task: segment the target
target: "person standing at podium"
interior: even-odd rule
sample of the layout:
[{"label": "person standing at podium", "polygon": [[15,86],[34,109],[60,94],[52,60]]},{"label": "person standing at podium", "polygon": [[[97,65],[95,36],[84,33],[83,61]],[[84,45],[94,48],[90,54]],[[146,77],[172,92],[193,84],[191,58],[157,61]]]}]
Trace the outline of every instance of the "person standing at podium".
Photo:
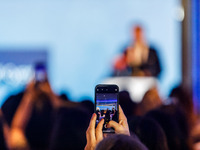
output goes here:
[{"label": "person standing at podium", "polygon": [[114,63],[115,72],[117,72],[116,76],[130,75],[131,76],[151,76],[158,77],[161,71],[160,63],[156,50],[152,47],[148,45],[145,39],[143,28],[141,26],[137,25],[138,26],[133,27],[133,40],[131,44],[124,50],[124,52],[120,58],[116,60],[115,65]]}]

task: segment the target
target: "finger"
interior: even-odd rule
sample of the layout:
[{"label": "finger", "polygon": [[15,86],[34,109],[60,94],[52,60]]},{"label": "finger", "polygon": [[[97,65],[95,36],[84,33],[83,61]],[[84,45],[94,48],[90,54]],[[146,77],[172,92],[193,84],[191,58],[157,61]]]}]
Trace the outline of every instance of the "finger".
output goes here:
[{"label": "finger", "polygon": [[97,116],[96,113],[93,113],[92,117],[90,121],[89,128],[95,129],[96,119]]},{"label": "finger", "polygon": [[104,119],[102,119],[98,124],[96,130],[96,137],[97,143],[101,141],[103,139],[103,135],[102,128],[103,130]]},{"label": "finger", "polygon": [[119,106],[119,121],[120,119],[121,123],[119,123],[125,127],[126,126],[127,127],[128,126],[127,119],[120,105]]},{"label": "finger", "polygon": [[124,127],[116,122],[114,121],[110,121],[107,125],[108,129],[109,128],[113,127],[115,129],[115,133],[117,134],[121,134],[130,135],[129,130],[128,128]]},{"label": "finger", "polygon": [[30,80],[30,84],[29,82],[26,88],[27,91],[31,91],[34,87],[35,83],[33,79],[31,82]]},{"label": "finger", "polygon": [[126,121],[126,117],[120,105],[119,106],[119,120],[124,120],[125,119]]},{"label": "finger", "polygon": [[110,120],[112,121],[109,121],[108,125],[107,123],[107,128],[111,128],[112,126],[115,130],[121,127],[120,126],[117,122]]},{"label": "finger", "polygon": [[96,117],[97,117],[95,113],[93,113],[92,118],[91,118],[89,126],[86,132],[86,136],[87,140],[89,140],[90,141],[95,139],[95,129]]},{"label": "finger", "polygon": [[120,120],[119,123],[121,126],[123,124],[123,120]]}]

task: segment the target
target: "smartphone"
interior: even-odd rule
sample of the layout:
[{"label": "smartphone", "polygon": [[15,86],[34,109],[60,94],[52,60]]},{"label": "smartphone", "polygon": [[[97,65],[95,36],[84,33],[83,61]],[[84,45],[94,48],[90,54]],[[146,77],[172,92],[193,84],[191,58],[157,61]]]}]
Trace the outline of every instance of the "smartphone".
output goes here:
[{"label": "smartphone", "polygon": [[117,122],[119,122],[119,111],[118,113],[119,107],[119,97],[118,99],[119,92],[119,88],[117,85],[107,84],[100,84],[95,87],[95,113],[97,114],[96,125],[97,126],[100,121],[104,118],[103,132],[106,133],[113,133],[115,132],[113,128],[107,128],[107,123],[108,125],[109,121],[113,120]]},{"label": "smartphone", "polygon": [[37,83],[39,82],[43,82],[47,80],[47,76],[46,65],[43,63],[36,63],[35,66],[35,79]]}]

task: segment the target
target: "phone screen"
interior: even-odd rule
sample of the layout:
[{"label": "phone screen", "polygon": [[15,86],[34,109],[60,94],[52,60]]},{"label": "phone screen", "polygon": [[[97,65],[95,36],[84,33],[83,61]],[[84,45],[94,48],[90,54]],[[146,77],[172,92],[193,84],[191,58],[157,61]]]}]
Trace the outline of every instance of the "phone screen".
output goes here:
[{"label": "phone screen", "polygon": [[46,67],[45,64],[41,63],[39,63],[35,65],[35,76],[36,82],[42,82],[46,81],[47,75],[46,71]]},{"label": "phone screen", "polygon": [[103,132],[111,133],[115,132],[113,128],[107,128],[107,126],[108,122],[112,120],[118,122],[118,103],[119,105],[118,98],[118,93],[119,89],[117,85],[97,85],[95,89],[95,112],[97,115],[96,125],[104,118]]}]

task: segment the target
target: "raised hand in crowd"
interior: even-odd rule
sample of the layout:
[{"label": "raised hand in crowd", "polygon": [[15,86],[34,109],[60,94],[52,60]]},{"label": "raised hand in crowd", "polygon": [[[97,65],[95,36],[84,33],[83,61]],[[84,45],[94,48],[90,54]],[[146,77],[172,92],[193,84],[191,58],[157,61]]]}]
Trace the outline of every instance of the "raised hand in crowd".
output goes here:
[{"label": "raised hand in crowd", "polygon": [[[86,150],[94,150],[99,142],[102,141],[104,136],[102,130],[104,122],[104,119],[101,120],[98,124],[95,130],[95,127],[97,115],[94,113],[91,118],[89,126],[86,132],[87,143],[85,149]],[[107,125],[108,128],[113,127],[115,129],[115,133],[118,134],[130,135],[129,129],[126,116],[125,116],[121,107],[120,105],[119,108],[119,123],[118,123],[114,121],[110,121]]]}]

